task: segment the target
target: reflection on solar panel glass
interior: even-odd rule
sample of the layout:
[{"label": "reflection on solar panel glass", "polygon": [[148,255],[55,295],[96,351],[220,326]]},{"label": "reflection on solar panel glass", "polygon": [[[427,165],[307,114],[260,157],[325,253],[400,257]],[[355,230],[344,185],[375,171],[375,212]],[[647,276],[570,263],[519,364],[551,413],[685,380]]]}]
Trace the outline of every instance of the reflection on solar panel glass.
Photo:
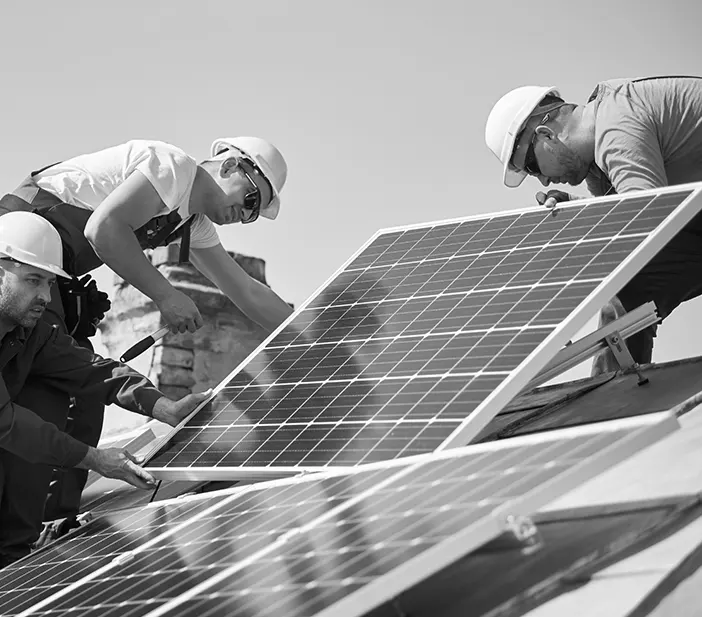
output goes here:
[{"label": "reflection on solar panel glass", "polygon": [[106,566],[114,559],[147,543],[152,539],[189,520],[206,506],[206,502],[185,502],[176,506],[136,509],[113,513],[97,518],[67,537],[0,571],[0,615],[7,616],[15,615]]}]

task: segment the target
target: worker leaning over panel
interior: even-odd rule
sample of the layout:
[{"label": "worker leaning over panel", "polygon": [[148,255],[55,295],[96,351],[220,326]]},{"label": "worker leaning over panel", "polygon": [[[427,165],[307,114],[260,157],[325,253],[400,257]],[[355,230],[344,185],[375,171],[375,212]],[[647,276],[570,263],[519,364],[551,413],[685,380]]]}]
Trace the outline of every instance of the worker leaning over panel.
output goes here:
[{"label": "worker leaning over panel", "polygon": [[[486,144],[502,163],[504,185],[518,187],[527,175],[537,177],[546,188],[552,183],[586,184],[592,195],[601,196],[656,188],[702,180],[702,77],[650,77],[606,81],[597,85],[585,105],[566,103],[554,87],[523,86],[510,91],[494,105],[486,123]],[[600,314],[600,327],[650,300],[655,302],[661,317],[665,319],[681,302],[702,295],[702,215],[698,215],[628,283]],[[651,362],[656,326],[652,326],[626,340],[635,362]],[[558,203],[579,198],[558,190],[536,193],[538,203],[551,207]],[[593,366],[593,375],[618,369],[618,364],[608,349],[599,355]]]},{"label": "worker leaning over panel", "polygon": [[67,408],[47,407],[31,387],[33,380],[41,380],[62,393],[91,398],[103,404],[115,403],[129,410],[152,417],[175,426],[210,393],[191,394],[175,402],[168,399],[143,376],[124,364],[96,355],[41,318],[51,299],[51,290],[57,277],[70,278],[63,268],[61,239],[56,229],[42,217],[32,213],[14,212],[0,217],[0,568],[26,555],[40,534],[45,500],[53,467],[92,469],[103,475],[124,480],[140,488],[149,488],[154,479],[136,464],[125,450],[117,448],[99,449],[81,442],[62,431],[67,419]]},{"label": "worker leaning over panel", "polygon": [[[59,232],[63,243],[65,269],[72,279],[59,278],[43,318],[73,336],[79,344],[92,349],[89,339],[110,305],[106,295],[84,276],[104,263],[131,284],[153,300],[173,332],[195,331],[203,322],[197,307],[187,295],[173,287],[141,251],[180,241],[181,260],[188,259],[250,318],[270,333],[293,311],[273,290],[250,277],[223,248],[213,224],[252,223],[260,217],[276,219],[280,206],[280,193],[287,178],[287,165],[281,153],[271,143],[256,137],[219,138],[212,144],[210,158],[199,163],[180,149],[164,142],[136,140],[58,163],[31,174],[16,190],[0,199],[0,214],[16,211],[34,211],[49,220]],[[85,399],[73,398],[38,379],[26,385],[40,406],[71,407],[68,432],[81,442],[96,446],[102,429],[104,405]],[[73,468],[57,475],[47,505],[46,520],[76,516],[88,472]]]}]

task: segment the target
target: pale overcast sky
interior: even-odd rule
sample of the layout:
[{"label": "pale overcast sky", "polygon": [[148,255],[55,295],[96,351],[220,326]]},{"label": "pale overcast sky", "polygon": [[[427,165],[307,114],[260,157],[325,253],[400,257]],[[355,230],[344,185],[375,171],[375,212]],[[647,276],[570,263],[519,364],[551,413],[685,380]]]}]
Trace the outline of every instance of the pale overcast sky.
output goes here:
[{"label": "pale overcast sky", "polygon": [[[207,157],[210,141],[219,136],[258,135],[275,142],[286,156],[291,170],[278,221],[220,230],[226,248],[265,258],[270,283],[285,298],[299,305],[379,228],[532,205],[537,186],[534,180],[511,192],[501,185],[500,166],[484,144],[484,121],[492,105],[505,91],[523,84],[558,85],[568,101],[583,102],[599,80],[617,77],[699,73],[702,54],[700,3],[678,0],[664,3],[650,0],[590,1],[586,3],[381,0],[135,1],[105,2],[65,0],[61,2],[5,2],[2,9],[3,33],[0,41],[2,144],[0,151],[0,191],[10,191],[29,171],[58,160],[135,138],[153,138],[177,144],[197,159]],[[661,329],[654,360],[702,354],[701,303],[682,308]]]}]

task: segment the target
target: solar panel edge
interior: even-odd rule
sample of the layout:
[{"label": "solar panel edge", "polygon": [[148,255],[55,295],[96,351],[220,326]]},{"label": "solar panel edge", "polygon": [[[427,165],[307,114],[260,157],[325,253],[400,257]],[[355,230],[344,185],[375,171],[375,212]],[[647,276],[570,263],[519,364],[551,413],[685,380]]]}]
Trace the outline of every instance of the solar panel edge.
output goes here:
[{"label": "solar panel edge", "polygon": [[311,294],[272,332],[214,388],[210,397],[204,401],[175,427],[155,443],[144,456],[144,466],[148,467],[148,463],[170,440],[176,434],[186,425],[189,420],[193,417],[218,394],[233,377],[239,372],[286,327],[340,274],[379,236],[383,233],[378,230],[355,252],[326,280]]},{"label": "solar panel edge", "polygon": [[[491,212],[482,212],[474,215],[454,217],[449,219],[442,219],[393,227],[381,228],[375,236],[402,231],[407,231],[442,225],[446,225],[480,219],[486,216],[496,217],[511,216],[522,214],[539,213],[547,212],[544,207],[538,205]],[[636,197],[652,197],[664,194],[698,190],[702,190],[702,182],[689,183],[644,190],[636,192]],[[633,193],[619,194],[614,193],[606,196],[592,197],[584,197],[559,204],[557,210],[563,210],[580,207],[587,203],[593,205],[627,197],[633,196]]]},{"label": "solar panel edge", "polygon": [[594,423],[585,427],[577,427],[582,435],[598,433],[598,427],[603,433],[627,430],[627,434],[616,442],[599,450],[595,456],[583,461],[556,477],[550,479],[530,491],[529,495],[514,501],[509,508],[498,508],[494,513],[502,518],[517,516],[529,516],[548,503],[554,500],[553,494],[565,495],[573,489],[598,476],[679,430],[681,426],[676,416],[668,412],[661,412],[650,418],[628,418],[638,420],[629,424],[616,421]]},{"label": "solar panel edge", "polygon": [[[633,278],[694,216],[702,212],[702,183],[696,183],[695,188],[657,228],[655,233],[649,235],[626,257],[615,268],[522,362],[462,423],[440,446],[438,450],[467,444],[508,404],[517,396],[579,330]],[[629,193],[626,197],[640,198],[643,192]]]},{"label": "solar panel edge", "polygon": [[420,583],[441,570],[501,535],[506,530],[505,525],[493,514],[473,524],[462,532],[454,535],[407,562],[315,614],[314,617],[359,617],[382,605],[395,599],[403,592]]},{"label": "solar panel edge", "polygon": [[[545,433],[538,433],[522,435],[505,440],[492,441],[441,449],[437,451],[351,466],[323,467],[300,466],[295,468],[248,467],[213,467],[209,468],[175,467],[153,468],[165,479],[187,479],[189,474],[195,473],[199,479],[204,478],[208,481],[225,480],[251,480],[254,484],[240,484],[228,489],[221,489],[223,494],[245,486],[257,490],[277,484],[301,481],[313,481],[317,478],[334,477],[341,475],[349,475],[372,470],[423,464],[428,461],[454,458],[462,455],[468,449],[476,453],[487,453],[521,446],[536,442],[541,443],[574,435],[584,435],[605,430],[615,430],[621,427],[636,426],[644,426],[668,421],[671,417],[669,412],[659,412],[640,417],[625,418],[549,431]],[[153,505],[182,501],[182,496],[157,502]],[[216,494],[221,491],[192,496],[199,497]],[[673,415],[673,425],[677,422]]]}]

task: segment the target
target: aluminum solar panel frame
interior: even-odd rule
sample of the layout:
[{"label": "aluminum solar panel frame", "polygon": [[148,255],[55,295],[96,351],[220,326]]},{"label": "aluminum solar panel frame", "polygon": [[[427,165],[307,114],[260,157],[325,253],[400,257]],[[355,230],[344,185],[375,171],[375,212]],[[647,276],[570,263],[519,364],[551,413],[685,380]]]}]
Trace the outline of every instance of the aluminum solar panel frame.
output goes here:
[{"label": "aluminum solar panel frame", "polygon": [[25,610],[20,615],[130,617],[170,615],[208,617],[362,615],[517,525],[533,530],[524,519],[542,506],[679,428],[673,414],[659,414],[552,432],[362,466],[344,473],[338,470],[252,485],[245,490],[222,492],[216,506],[200,511],[190,524],[112,561],[111,565]]},{"label": "aluminum solar panel frame", "polygon": [[573,335],[653,257],[702,207],[701,184],[696,184],[564,204],[553,217],[541,207],[379,232],[366,245],[214,390],[213,399],[183,422],[149,454],[147,466],[155,476],[165,479],[242,479],[278,477],[333,467],[341,468],[424,453],[466,444],[535,377]]}]

